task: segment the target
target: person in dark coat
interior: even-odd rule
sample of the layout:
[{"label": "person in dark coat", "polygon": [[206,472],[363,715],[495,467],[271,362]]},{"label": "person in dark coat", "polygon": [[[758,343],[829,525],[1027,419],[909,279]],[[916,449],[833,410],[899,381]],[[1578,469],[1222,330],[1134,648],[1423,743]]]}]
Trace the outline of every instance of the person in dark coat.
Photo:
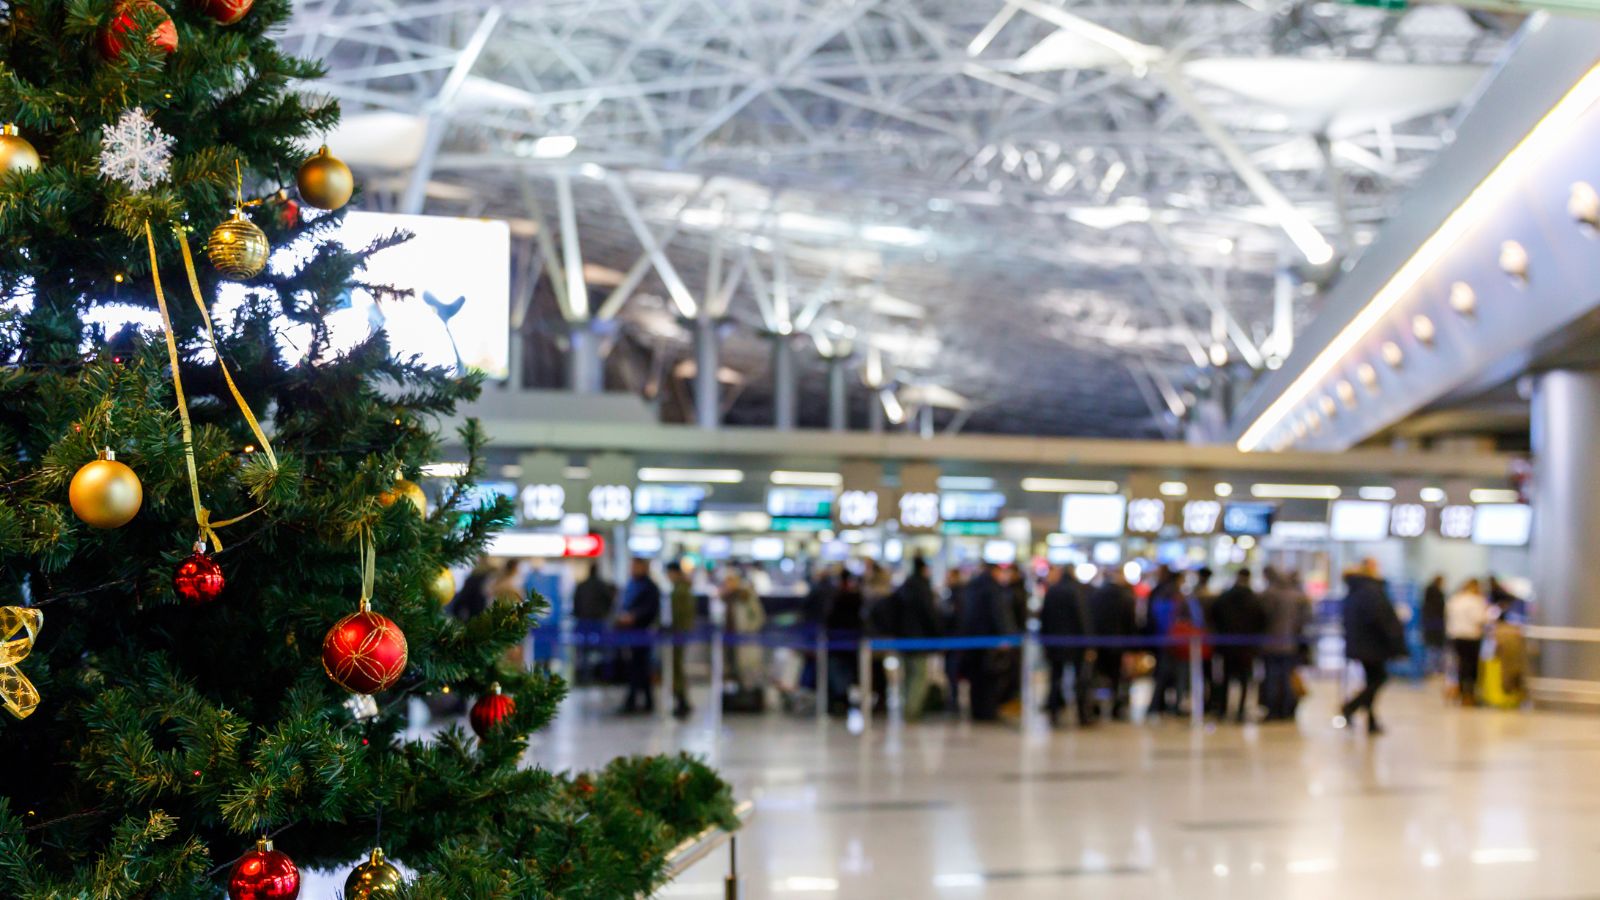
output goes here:
[{"label": "person in dark coat", "polygon": [[1261,689],[1262,702],[1267,712],[1267,721],[1293,720],[1298,700],[1294,688],[1294,671],[1298,662],[1300,645],[1304,631],[1312,619],[1312,605],[1295,576],[1269,566],[1263,571],[1267,586],[1261,597],[1267,616],[1268,626],[1266,640],[1262,648],[1264,676]]},{"label": "person in dark coat", "polygon": [[1146,716],[1178,711],[1181,704],[1181,676],[1185,669],[1187,648],[1173,646],[1170,641],[1173,626],[1177,620],[1179,607],[1184,601],[1181,589],[1181,575],[1164,564],[1158,567],[1153,587],[1147,601],[1147,611],[1144,632],[1153,638],[1152,651],[1156,658],[1153,692]]},{"label": "person in dark coat", "polygon": [[[839,573],[837,585],[830,597],[823,625],[830,635],[830,641],[856,638],[863,633],[863,601],[859,577],[847,570]],[[835,714],[843,714],[847,709],[850,689],[856,682],[856,651],[836,648],[828,653],[829,711]]]},{"label": "person in dark coat", "polygon": [[[888,624],[894,637],[906,639],[926,639],[940,637],[943,632],[941,617],[929,578],[927,562],[919,556],[913,559],[910,573],[886,602],[889,606]],[[912,650],[899,653],[904,668],[906,693],[903,714],[906,721],[915,721],[921,718],[928,701],[927,652]]]},{"label": "person in dark coat", "polygon": [[647,559],[635,558],[631,564],[629,581],[625,587],[621,611],[617,619],[618,629],[635,633],[639,642],[627,648],[628,662],[628,684],[626,697],[620,713],[631,714],[640,711],[650,714],[654,709],[654,696],[651,684],[653,672],[653,648],[650,638],[660,617],[661,595],[659,587],[650,575],[650,564]]},{"label": "person in dark coat", "polygon": [[601,576],[599,563],[590,566],[587,576],[574,588],[573,597],[574,635],[578,645],[576,678],[580,682],[593,680],[600,664],[600,651],[592,645],[606,628],[615,611],[616,587]]},{"label": "person in dark coat", "polygon": [[1388,660],[1406,654],[1403,626],[1390,599],[1385,582],[1380,579],[1376,562],[1369,558],[1358,568],[1345,574],[1347,591],[1342,610],[1346,658],[1356,660],[1364,668],[1364,688],[1345,703],[1336,724],[1341,727],[1350,723],[1358,712],[1366,710],[1369,734],[1379,734],[1383,731],[1375,715],[1375,699],[1386,681]]},{"label": "person in dark coat", "polygon": [[[1089,619],[1091,632],[1097,637],[1119,639],[1129,638],[1136,634],[1136,609],[1134,596],[1120,566],[1105,566],[1102,571],[1102,582],[1089,596]],[[1123,694],[1123,658],[1128,649],[1126,641],[1104,644],[1096,647],[1094,669],[1097,676],[1109,682],[1112,700],[1112,719],[1125,719],[1127,715],[1127,702]]]},{"label": "person in dark coat", "polygon": [[1444,575],[1438,573],[1427,585],[1424,591],[1420,613],[1422,632],[1427,655],[1427,669],[1429,673],[1436,673],[1442,670],[1446,638],[1445,619],[1446,596]]},{"label": "person in dark coat", "polygon": [[[964,637],[986,637],[1011,633],[1015,630],[1010,621],[1010,596],[998,579],[995,566],[987,564],[969,581],[964,591],[959,632]],[[998,719],[1000,687],[996,682],[998,666],[994,650],[986,648],[963,650],[959,664],[959,677],[969,683],[971,711],[973,721],[994,721]]]},{"label": "person in dark coat", "polygon": [[[1070,566],[1058,566],[1052,571],[1049,586],[1044,596],[1039,618],[1039,633],[1046,638],[1082,639],[1088,635],[1088,618],[1082,589]],[[1089,687],[1092,676],[1085,663],[1086,653],[1084,646],[1054,646],[1046,645],[1044,653],[1049,666],[1050,685],[1046,708],[1053,726],[1059,723],[1060,715],[1066,704],[1063,680],[1069,668],[1073,671],[1073,684],[1079,725],[1092,724]]]},{"label": "person in dark coat", "polygon": [[1246,722],[1251,700],[1251,689],[1255,682],[1254,668],[1259,649],[1256,643],[1266,633],[1268,624],[1266,611],[1251,585],[1252,573],[1247,567],[1238,571],[1235,583],[1218,597],[1212,607],[1211,617],[1214,632],[1220,637],[1218,653],[1222,658],[1223,675],[1216,694],[1215,711],[1219,718],[1227,719],[1231,688],[1236,683],[1239,687],[1239,703],[1235,720],[1241,723]]}]

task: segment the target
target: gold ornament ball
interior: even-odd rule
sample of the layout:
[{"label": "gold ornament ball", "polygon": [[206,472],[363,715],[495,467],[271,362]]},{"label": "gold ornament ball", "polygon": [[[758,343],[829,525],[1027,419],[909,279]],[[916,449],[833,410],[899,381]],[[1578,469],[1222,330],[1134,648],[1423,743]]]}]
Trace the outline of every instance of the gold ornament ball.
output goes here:
[{"label": "gold ornament ball", "polygon": [[345,205],[352,196],[354,185],[353,176],[348,166],[341,160],[331,154],[325,145],[302,164],[297,174],[297,185],[302,198],[311,205],[326,210],[335,210]]},{"label": "gold ornament ball", "polygon": [[270,245],[264,232],[238,211],[212,231],[205,245],[205,251],[213,266],[226,278],[233,280],[245,280],[255,277],[266,267],[270,252]]},{"label": "gold ornament ball", "polygon": [[345,900],[367,900],[371,898],[383,898],[395,896],[404,880],[399,870],[385,859],[381,848],[374,848],[368,861],[360,864],[353,869],[345,884],[344,893]]},{"label": "gold ornament ball", "polygon": [[437,572],[427,585],[428,594],[441,606],[449,604],[454,598],[456,591],[456,581],[449,568],[441,566]]},{"label": "gold ornament ball", "polygon": [[142,486],[134,472],[126,465],[117,461],[108,454],[106,458],[98,459],[80,468],[71,480],[69,488],[69,502],[76,516],[91,527],[103,529],[118,528],[132,520],[140,508],[142,501]]},{"label": "gold ornament ball", "polygon": [[14,124],[0,125],[0,177],[15,172],[26,172],[38,169],[41,163],[40,156],[31,143],[22,137]]},{"label": "gold ornament ball", "polygon": [[393,487],[381,493],[379,497],[380,504],[385,507],[390,506],[402,498],[409,501],[415,508],[420,516],[425,518],[427,514],[427,501],[426,494],[420,486],[409,480],[401,478],[396,480]]}]

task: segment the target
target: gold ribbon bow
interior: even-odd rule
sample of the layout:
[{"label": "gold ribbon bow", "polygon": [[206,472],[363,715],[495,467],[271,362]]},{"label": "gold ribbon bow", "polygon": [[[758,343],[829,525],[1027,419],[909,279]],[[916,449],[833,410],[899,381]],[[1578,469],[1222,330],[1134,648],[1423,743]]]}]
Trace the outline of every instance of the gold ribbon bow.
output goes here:
[{"label": "gold ribbon bow", "polygon": [[[8,712],[21,720],[32,713],[40,701],[38,690],[15,666],[30,654],[43,621],[43,612],[37,608],[6,606],[0,608],[0,701]],[[26,632],[22,637],[14,638],[20,632]]]}]

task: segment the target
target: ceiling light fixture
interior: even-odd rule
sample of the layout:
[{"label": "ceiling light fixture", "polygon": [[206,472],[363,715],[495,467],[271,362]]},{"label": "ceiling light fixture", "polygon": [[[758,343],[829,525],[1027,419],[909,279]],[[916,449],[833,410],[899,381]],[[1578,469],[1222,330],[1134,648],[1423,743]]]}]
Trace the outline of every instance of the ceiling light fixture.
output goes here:
[{"label": "ceiling light fixture", "polygon": [[1226,483],[1219,483],[1214,486],[1214,494],[1218,497],[1230,497],[1233,493],[1233,485]]},{"label": "ceiling light fixture", "polygon": [[1363,362],[1357,367],[1357,376],[1359,381],[1370,390],[1376,389],[1378,380],[1378,374],[1376,369],[1371,363]]},{"label": "ceiling light fixture", "polygon": [[1571,186],[1567,207],[1569,214],[1577,221],[1592,228],[1600,228],[1600,195],[1590,183],[1579,181]]},{"label": "ceiling light fixture", "polygon": [[776,470],[771,473],[770,480],[773,485],[796,486],[839,487],[842,483],[842,474],[833,472],[796,471],[788,470]]},{"label": "ceiling light fixture", "polygon": [[1389,341],[1382,344],[1381,354],[1386,364],[1392,368],[1397,369],[1403,365],[1405,356],[1402,348],[1394,341]]},{"label": "ceiling light fixture", "polygon": [[1158,490],[1163,496],[1172,497],[1179,497],[1188,495],[1188,487],[1186,483],[1179,481],[1169,481],[1160,483]]},{"label": "ceiling light fixture", "polygon": [[1517,178],[1536,167],[1533,158],[1553,147],[1565,147],[1568,132],[1600,97],[1600,65],[1590,69],[1501,160],[1383,286],[1244,432],[1235,446],[1246,453],[1262,445],[1268,436],[1379,323],[1407,296],[1419,281],[1474,225],[1484,220],[1494,204],[1517,187]]},{"label": "ceiling light fixture", "polygon": [[1340,488],[1332,485],[1300,484],[1255,484],[1250,487],[1252,496],[1259,499],[1321,499],[1330,500],[1339,498],[1342,492]]},{"label": "ceiling light fixture", "polygon": [[741,470],[735,469],[644,467],[638,470],[637,477],[642,482],[699,483],[734,484],[743,482],[745,476]]},{"label": "ceiling light fixture", "polygon": [[1498,259],[1499,266],[1507,274],[1519,281],[1527,281],[1530,262],[1528,252],[1522,244],[1514,240],[1507,240],[1501,244]]},{"label": "ceiling light fixture", "polygon": [[1457,281],[1452,284],[1449,295],[1449,305],[1458,313],[1467,317],[1475,313],[1476,306],[1476,295],[1471,285],[1463,281]]},{"label": "ceiling light fixture", "polygon": [[1392,501],[1397,495],[1396,488],[1385,486],[1366,486],[1358,489],[1358,494],[1361,499],[1372,501]]},{"label": "ceiling light fixture", "polygon": [[937,486],[943,490],[992,490],[995,486],[995,481],[992,477],[980,476],[942,475],[937,478]]},{"label": "ceiling light fixture", "polygon": [[1110,494],[1115,493],[1121,488],[1116,481],[1029,477],[1021,479],[1021,486],[1024,491],[1040,493],[1089,493]]},{"label": "ceiling light fixture", "polygon": [[1412,331],[1417,340],[1424,344],[1432,344],[1436,336],[1436,328],[1432,320],[1426,315],[1417,314],[1412,320]]},{"label": "ceiling light fixture", "polygon": [[1480,489],[1469,490],[1469,498],[1473,503],[1486,504],[1520,503],[1522,499],[1518,491],[1510,489]]}]

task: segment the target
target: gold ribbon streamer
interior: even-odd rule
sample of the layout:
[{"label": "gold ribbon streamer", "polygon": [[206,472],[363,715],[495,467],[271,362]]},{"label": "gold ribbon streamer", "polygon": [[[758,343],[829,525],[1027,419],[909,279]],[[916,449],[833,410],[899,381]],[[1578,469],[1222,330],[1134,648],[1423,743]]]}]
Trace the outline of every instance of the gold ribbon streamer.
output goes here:
[{"label": "gold ribbon streamer", "polygon": [[162,320],[181,423],[185,461],[196,522],[200,532],[200,540],[208,543],[218,551],[222,550],[222,544],[215,530],[238,522],[259,511],[261,507],[230,519],[214,522],[210,518],[210,511],[205,508],[201,499],[193,448],[192,428],[181,380],[180,365],[175,335],[159,276],[157,254],[150,223],[147,219],[145,226],[154,290]]},{"label": "gold ribbon streamer", "polygon": [[206,331],[207,338],[213,349],[226,384],[274,471],[278,469],[278,462],[270,443],[253,412],[237,387],[223,359],[221,349],[215,338],[212,322],[198,282],[189,245],[182,228],[176,230],[189,285]]},{"label": "gold ribbon streamer", "polygon": [[362,582],[360,602],[360,610],[364,612],[370,610],[375,584],[375,557],[376,549],[369,525],[363,524],[358,534],[358,538],[362,560]]},{"label": "gold ribbon streamer", "polygon": [[[37,608],[6,606],[0,608],[0,701],[8,712],[19,719],[28,717],[41,701],[38,690],[16,666],[30,654],[43,621],[43,612]],[[16,638],[18,632],[26,632],[22,637]]]}]

